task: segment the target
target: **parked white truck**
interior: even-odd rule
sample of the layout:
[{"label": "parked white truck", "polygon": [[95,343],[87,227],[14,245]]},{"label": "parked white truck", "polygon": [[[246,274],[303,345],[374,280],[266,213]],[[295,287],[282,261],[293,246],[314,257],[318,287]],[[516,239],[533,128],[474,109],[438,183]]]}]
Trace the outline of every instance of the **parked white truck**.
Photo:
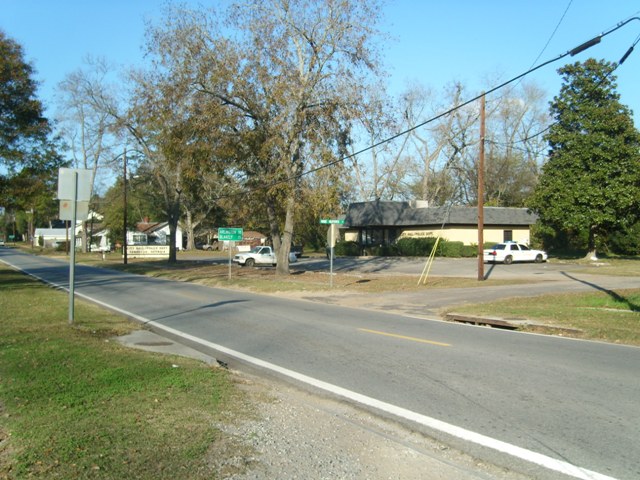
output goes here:
[{"label": "parked white truck", "polygon": [[[277,263],[276,255],[272,247],[266,246],[257,246],[247,252],[236,254],[231,261],[241,266],[268,265],[275,266]],[[293,263],[297,261],[296,253],[289,253],[289,262]]]}]

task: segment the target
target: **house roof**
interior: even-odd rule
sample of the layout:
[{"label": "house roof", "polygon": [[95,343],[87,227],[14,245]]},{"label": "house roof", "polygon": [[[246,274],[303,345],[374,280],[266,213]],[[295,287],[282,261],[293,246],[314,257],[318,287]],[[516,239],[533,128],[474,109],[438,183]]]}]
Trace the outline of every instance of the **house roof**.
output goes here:
[{"label": "house roof", "polygon": [[135,227],[138,232],[145,233],[151,233],[160,229],[167,225],[167,222],[138,222]]},{"label": "house roof", "polygon": [[63,228],[36,228],[34,232],[34,236],[38,238],[40,236],[50,238],[50,237],[57,238],[66,238],[67,235],[71,235],[71,232],[67,233],[67,229]]},{"label": "house roof", "polygon": [[[454,206],[450,207],[424,207],[416,208],[408,202],[378,201],[374,202],[362,202],[350,204],[345,218],[345,227],[386,226],[439,226],[443,224],[468,225],[477,225],[478,217],[478,211],[477,207]],[[524,208],[496,207],[484,207],[484,225],[502,225],[527,226],[535,224],[538,217]]]},{"label": "house roof", "polygon": [[256,231],[243,231],[243,239],[262,239],[267,238],[266,235]]}]

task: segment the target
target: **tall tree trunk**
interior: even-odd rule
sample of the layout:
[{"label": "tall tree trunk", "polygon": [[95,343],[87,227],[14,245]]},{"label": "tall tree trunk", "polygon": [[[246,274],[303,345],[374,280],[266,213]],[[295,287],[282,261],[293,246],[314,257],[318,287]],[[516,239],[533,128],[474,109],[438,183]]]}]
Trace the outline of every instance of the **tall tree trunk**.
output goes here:
[{"label": "tall tree trunk", "polygon": [[276,200],[271,195],[267,195],[267,215],[269,223],[270,230],[270,234],[272,245],[276,254],[280,251],[281,242],[280,223],[277,216],[277,211],[275,205]]},{"label": "tall tree trunk", "polygon": [[177,262],[176,243],[177,232],[177,228],[179,220],[179,216],[180,209],[179,204],[179,200],[173,202],[168,219],[168,223],[170,235],[170,245],[169,258],[168,262],[172,264]]},{"label": "tall tree trunk", "polygon": [[289,255],[291,250],[291,246],[293,234],[294,218],[296,202],[295,194],[291,193],[287,199],[284,230],[282,235],[280,247],[277,253],[277,259],[276,275],[289,275]]},{"label": "tall tree trunk", "polygon": [[191,250],[195,249],[195,241],[194,230],[195,226],[193,223],[191,211],[187,210],[185,214],[184,229],[186,232],[187,237],[187,241],[186,250]]}]

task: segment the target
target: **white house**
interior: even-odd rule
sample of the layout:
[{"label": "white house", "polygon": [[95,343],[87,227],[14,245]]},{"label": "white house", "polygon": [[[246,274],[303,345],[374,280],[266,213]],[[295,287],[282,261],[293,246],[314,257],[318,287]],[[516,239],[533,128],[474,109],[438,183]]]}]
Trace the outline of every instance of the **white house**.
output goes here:
[{"label": "white house", "polygon": [[[147,222],[141,222],[136,225],[136,231],[131,232],[127,232],[127,245],[168,245],[170,235],[168,222]],[[183,242],[183,234],[182,229],[178,226],[176,230],[175,246],[178,251],[184,249]]]},{"label": "white house", "polygon": [[34,232],[35,241],[36,245],[40,245],[40,239],[42,239],[42,246],[49,248],[56,248],[60,244],[64,243],[70,239],[71,233],[65,228],[36,228]]}]

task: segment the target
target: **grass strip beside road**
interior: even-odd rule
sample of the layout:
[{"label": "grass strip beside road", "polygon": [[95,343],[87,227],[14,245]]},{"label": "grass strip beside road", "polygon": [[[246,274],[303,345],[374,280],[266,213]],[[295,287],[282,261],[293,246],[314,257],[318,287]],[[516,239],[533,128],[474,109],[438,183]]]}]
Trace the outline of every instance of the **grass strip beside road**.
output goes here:
[{"label": "grass strip beside road", "polygon": [[[76,301],[76,325],[67,325],[68,296],[0,264],[0,308],[2,312],[0,344],[0,478],[87,478],[188,479],[213,478],[235,472],[220,470],[230,467],[215,446],[233,443],[215,425],[223,419],[230,421],[245,405],[228,372],[190,359],[156,354],[126,348],[111,338],[136,328],[126,319],[82,301]],[[227,455],[237,455],[238,451],[227,451]]]},{"label": "grass strip beside road", "polygon": [[[486,303],[460,306],[453,309],[457,313],[478,316],[497,317],[508,320],[526,320],[532,324],[522,326],[520,330],[542,333],[560,333],[579,338],[640,346],[640,289],[623,289],[606,292],[572,293],[512,298]],[[574,332],[562,330],[575,330]]]}]

